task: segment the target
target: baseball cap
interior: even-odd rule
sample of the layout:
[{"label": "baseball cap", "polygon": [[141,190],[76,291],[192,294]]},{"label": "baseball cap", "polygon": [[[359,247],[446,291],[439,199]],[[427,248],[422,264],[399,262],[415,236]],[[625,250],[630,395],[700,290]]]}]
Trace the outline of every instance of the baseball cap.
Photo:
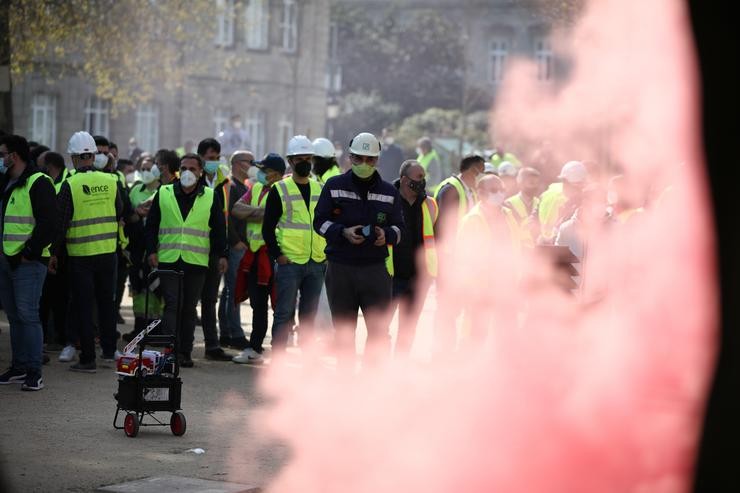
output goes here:
[{"label": "baseball cap", "polygon": [[575,184],[576,183],[584,183],[588,178],[588,171],[582,162],[578,161],[570,161],[562,166],[561,172],[558,178],[564,181]]},{"label": "baseball cap", "polygon": [[254,163],[258,168],[263,169],[271,169],[276,171],[282,174],[284,174],[286,170],[286,165],[284,160],[279,154],[275,153],[269,153],[264,156],[262,160]]}]

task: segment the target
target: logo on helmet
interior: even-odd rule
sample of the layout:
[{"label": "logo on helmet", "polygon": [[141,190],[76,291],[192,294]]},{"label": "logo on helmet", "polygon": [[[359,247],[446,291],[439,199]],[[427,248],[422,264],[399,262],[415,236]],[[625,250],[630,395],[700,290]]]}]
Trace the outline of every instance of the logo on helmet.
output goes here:
[{"label": "logo on helmet", "polygon": [[370,150],[370,144],[368,143],[364,143],[362,146],[363,150]]}]

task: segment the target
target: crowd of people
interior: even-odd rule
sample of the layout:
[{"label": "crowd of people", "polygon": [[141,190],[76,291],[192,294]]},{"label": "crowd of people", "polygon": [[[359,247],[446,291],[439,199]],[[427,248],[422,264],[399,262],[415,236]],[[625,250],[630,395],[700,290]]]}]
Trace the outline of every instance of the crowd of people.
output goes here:
[{"label": "crowd of people", "polygon": [[[65,156],[13,134],[0,136],[0,301],[10,324],[12,365],[0,378],[0,384],[20,383],[23,390],[43,389],[42,366],[55,349],[71,371],[94,373],[99,359],[113,363],[119,355],[120,339],[128,343],[154,319],[162,319],[161,332],[179,335],[179,365],[192,368],[195,326],[202,325],[206,359],[238,363],[263,364],[270,307],[273,311],[271,357],[283,355],[296,333],[302,350],[311,351],[327,340],[327,325],[333,326],[333,346],[340,368],[353,364],[357,318],[361,309],[367,329],[366,361],[382,360],[391,351],[388,325],[397,310],[400,324],[393,354],[409,355],[421,309],[435,278],[452,268],[451,255],[475,255],[477,248],[504,249],[512,255],[546,245],[565,246],[580,263],[570,289],[578,295],[588,239],[583,225],[626,222],[643,210],[625,191],[626,179],[620,175],[607,176],[591,162],[567,161],[554,183],[544,183],[541,170],[523,165],[512,152],[463,156],[455,174],[443,179],[439,159],[430,138],[420,138],[417,159],[403,160],[399,147],[390,158],[375,135],[363,131],[352,139],[346,152],[349,170],[342,169],[335,144],[324,138],[292,137],[284,157],[272,152],[258,159],[249,149],[236,149],[225,157],[218,139],[208,138],[179,150],[162,149],[151,155],[130,142],[131,159],[119,158],[117,147],[106,138],[81,131],[71,135]],[[123,321],[120,311],[127,281],[134,312],[134,329],[121,335],[115,326]],[[447,306],[436,320],[437,327],[454,327],[458,309]],[[490,321],[476,320],[472,313],[470,338],[483,338]],[[248,299],[251,309],[251,333],[245,334],[239,306]],[[437,336],[444,347],[455,347],[454,331],[442,329]],[[438,297],[454,301],[450,286],[437,286]],[[474,232],[483,244],[453,240]]]}]

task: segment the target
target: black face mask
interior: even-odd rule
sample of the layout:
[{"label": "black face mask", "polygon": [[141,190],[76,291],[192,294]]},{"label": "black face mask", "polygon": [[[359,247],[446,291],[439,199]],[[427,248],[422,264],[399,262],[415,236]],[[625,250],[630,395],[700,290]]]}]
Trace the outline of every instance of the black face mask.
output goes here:
[{"label": "black face mask", "polygon": [[314,157],[314,163],[313,168],[316,175],[320,177],[333,166],[334,166],[335,162],[333,158]]},{"label": "black face mask", "polygon": [[292,164],[292,167],[296,175],[303,177],[309,177],[311,170],[311,162],[307,160],[302,160]]},{"label": "black face mask", "polygon": [[408,181],[408,185],[409,189],[417,193],[417,194],[420,193],[425,190],[426,186],[426,182],[425,179],[419,180],[420,181],[411,180],[409,177]]}]

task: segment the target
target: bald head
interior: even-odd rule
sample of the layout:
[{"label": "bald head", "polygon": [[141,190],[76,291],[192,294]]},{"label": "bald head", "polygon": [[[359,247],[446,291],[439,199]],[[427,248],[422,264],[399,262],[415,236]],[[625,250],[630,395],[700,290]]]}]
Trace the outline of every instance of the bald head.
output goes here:
[{"label": "bald head", "polygon": [[494,193],[501,191],[505,191],[505,185],[503,181],[498,176],[491,174],[482,174],[476,183],[476,189],[479,195],[484,195]]},{"label": "bald head", "polygon": [[254,161],[254,156],[252,152],[247,150],[237,150],[231,155],[230,162],[232,170],[232,176],[242,182],[247,179],[249,169],[252,165]]},{"label": "bald head", "polygon": [[538,194],[540,190],[541,180],[540,172],[536,169],[530,167],[526,167],[519,170],[517,177],[517,184],[522,194],[530,198]]}]

